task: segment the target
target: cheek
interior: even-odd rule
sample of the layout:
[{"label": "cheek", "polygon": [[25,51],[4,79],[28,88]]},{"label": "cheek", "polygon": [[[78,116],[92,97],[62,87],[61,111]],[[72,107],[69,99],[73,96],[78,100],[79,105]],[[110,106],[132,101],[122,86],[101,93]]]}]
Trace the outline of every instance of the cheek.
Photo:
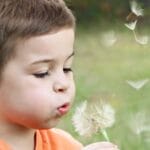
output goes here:
[{"label": "cheek", "polygon": [[76,90],[74,80],[71,84],[70,89],[70,93],[72,101],[73,101],[75,96]]},{"label": "cheek", "polygon": [[55,106],[54,102],[53,101],[54,96],[52,94],[50,98],[50,96],[46,90],[38,89],[40,88],[37,88],[33,89],[29,89],[25,91],[23,90],[19,90],[17,95],[16,91],[13,96],[11,93],[11,97],[7,97],[8,99],[9,105],[5,103],[6,108],[5,106],[4,112],[5,116],[10,120],[17,123],[22,124],[26,126],[36,127],[40,122],[44,122],[44,120],[50,117],[53,113]]},{"label": "cheek", "polygon": [[29,108],[30,109],[36,110],[37,108],[37,111],[41,111],[41,108],[43,112],[44,111],[43,109],[44,107],[46,111],[46,108],[52,106],[50,107],[54,107],[53,104],[54,95],[50,94],[50,93],[47,89],[41,88],[32,88],[30,89],[29,89],[25,91],[22,92],[19,97],[22,98],[21,102],[25,104],[22,104]]},{"label": "cheek", "polygon": [[[42,87],[41,88],[37,87],[29,86],[28,87],[24,86],[20,86],[20,88],[13,88],[11,89],[7,88],[7,89],[3,91],[3,107],[5,104],[5,108],[13,112],[17,111],[20,112],[26,112],[28,113],[33,112],[38,112],[42,109],[51,106],[53,107],[53,104],[50,104],[50,95],[46,89]],[[44,110],[46,109],[42,110],[42,111],[46,111]]]}]

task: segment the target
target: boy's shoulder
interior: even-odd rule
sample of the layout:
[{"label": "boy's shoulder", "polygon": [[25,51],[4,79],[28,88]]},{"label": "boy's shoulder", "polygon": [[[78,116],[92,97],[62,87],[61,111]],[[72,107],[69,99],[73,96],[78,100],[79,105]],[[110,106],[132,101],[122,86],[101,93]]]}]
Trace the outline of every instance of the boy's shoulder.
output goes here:
[{"label": "boy's shoulder", "polygon": [[[48,150],[53,149],[58,150],[62,149],[60,150],[81,150],[83,146],[82,145],[81,143],[80,143],[76,140],[68,133],[60,129],[54,128],[53,129],[47,130],[37,130],[36,135],[36,150]],[[43,147],[45,148],[42,148]]]}]

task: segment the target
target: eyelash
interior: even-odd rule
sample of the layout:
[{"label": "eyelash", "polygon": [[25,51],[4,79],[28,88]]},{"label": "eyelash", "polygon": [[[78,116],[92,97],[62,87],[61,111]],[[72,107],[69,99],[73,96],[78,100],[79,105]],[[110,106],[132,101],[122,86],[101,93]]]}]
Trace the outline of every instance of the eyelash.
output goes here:
[{"label": "eyelash", "polygon": [[38,73],[32,74],[37,78],[44,78],[49,75],[49,72],[47,71],[42,73]]},{"label": "eyelash", "polygon": [[71,68],[63,68],[64,73],[68,73],[73,71],[72,70]]},{"label": "eyelash", "polygon": [[[49,75],[49,72],[47,71],[42,73],[38,73],[32,74],[37,78],[44,78]],[[68,73],[73,71],[72,70],[71,68],[63,68],[64,73]]]}]

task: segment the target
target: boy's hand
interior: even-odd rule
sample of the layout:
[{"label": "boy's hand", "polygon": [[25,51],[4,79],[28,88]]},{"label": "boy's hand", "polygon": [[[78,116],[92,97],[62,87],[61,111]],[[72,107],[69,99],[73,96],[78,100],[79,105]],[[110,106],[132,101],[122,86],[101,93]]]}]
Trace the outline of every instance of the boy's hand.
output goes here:
[{"label": "boy's hand", "polygon": [[94,143],[86,146],[81,150],[119,150],[117,146],[118,145],[115,145],[109,142],[96,142],[98,143]]}]

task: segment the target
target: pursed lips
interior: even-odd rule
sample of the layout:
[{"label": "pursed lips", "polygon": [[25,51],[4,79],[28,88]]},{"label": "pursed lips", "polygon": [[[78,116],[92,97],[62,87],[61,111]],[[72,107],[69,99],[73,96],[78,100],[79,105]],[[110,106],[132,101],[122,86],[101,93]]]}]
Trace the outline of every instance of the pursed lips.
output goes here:
[{"label": "pursed lips", "polygon": [[57,110],[59,115],[62,116],[66,114],[69,110],[70,108],[70,103],[64,103],[64,104],[58,107]]}]

